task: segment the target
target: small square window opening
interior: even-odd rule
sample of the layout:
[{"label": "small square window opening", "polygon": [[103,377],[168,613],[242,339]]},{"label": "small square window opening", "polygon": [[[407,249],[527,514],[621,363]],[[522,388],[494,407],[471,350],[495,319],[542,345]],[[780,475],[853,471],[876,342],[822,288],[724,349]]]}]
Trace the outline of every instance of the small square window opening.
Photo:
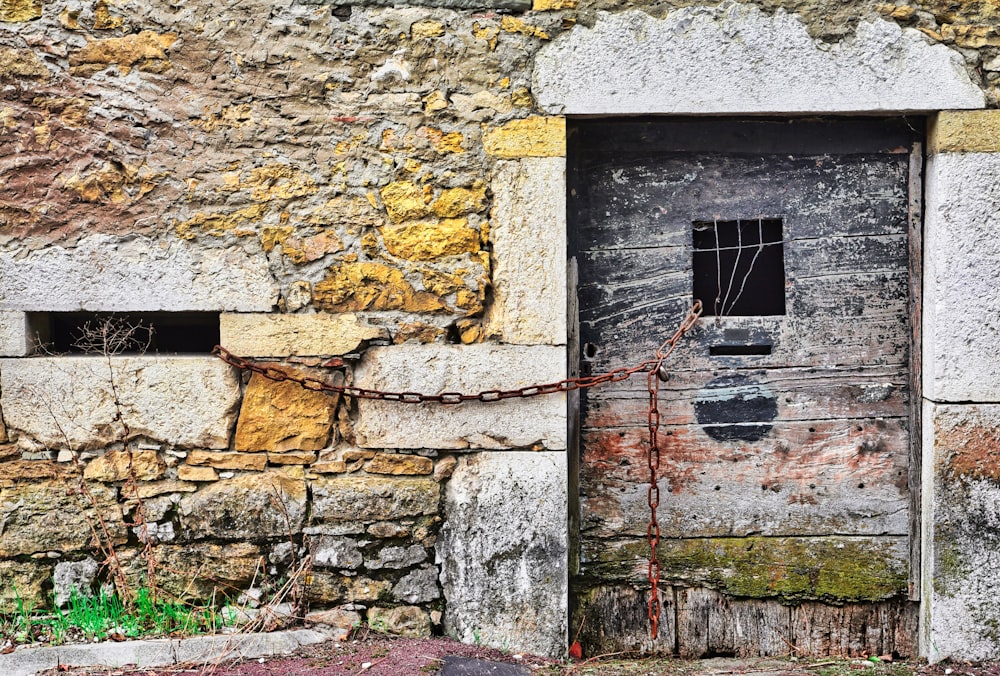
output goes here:
[{"label": "small square window opening", "polygon": [[693,296],[703,303],[703,314],[707,316],[760,316],[785,314],[785,281],[783,251],[783,223],[781,219],[769,218],[758,218],[721,221],[693,221]]}]

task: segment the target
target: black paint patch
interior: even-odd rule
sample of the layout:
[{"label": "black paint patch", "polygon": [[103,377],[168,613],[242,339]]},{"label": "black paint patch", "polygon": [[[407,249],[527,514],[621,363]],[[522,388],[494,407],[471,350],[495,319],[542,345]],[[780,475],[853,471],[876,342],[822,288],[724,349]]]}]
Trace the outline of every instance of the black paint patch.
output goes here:
[{"label": "black paint patch", "polygon": [[717,441],[738,441],[755,442],[765,437],[772,428],[771,422],[777,417],[777,400],[766,386],[754,382],[745,375],[721,376],[711,381],[699,392],[694,404],[696,419],[708,436]]}]

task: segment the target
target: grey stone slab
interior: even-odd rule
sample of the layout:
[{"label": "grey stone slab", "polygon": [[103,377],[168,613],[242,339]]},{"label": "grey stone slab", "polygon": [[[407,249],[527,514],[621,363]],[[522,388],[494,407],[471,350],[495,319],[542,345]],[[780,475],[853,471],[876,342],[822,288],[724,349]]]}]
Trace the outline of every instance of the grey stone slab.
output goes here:
[{"label": "grey stone slab", "polygon": [[557,114],[665,114],[917,111],[984,108],[984,93],[971,81],[960,53],[941,44],[932,44],[919,31],[876,18],[860,22],[853,37],[832,45],[811,39],[802,20],[794,14],[768,13],[748,4],[725,2],[716,7],[694,7],[674,11],[661,20],[637,10],[600,14],[593,29],[580,24],[542,49],[536,56],[532,90],[542,110]]},{"label": "grey stone slab", "polygon": [[84,237],[72,248],[53,246],[32,252],[10,251],[0,252],[0,309],[38,311],[197,311],[268,312],[278,299],[278,287],[268,268],[266,256],[258,247],[205,248],[182,240],[158,240],[142,237],[122,238],[101,234]]},{"label": "grey stone slab", "polygon": [[454,656],[445,656],[439,676],[526,676],[531,673],[528,668],[514,664]]},{"label": "grey stone slab", "polygon": [[0,393],[6,426],[50,448],[64,447],[67,443],[76,448],[98,448],[116,442],[122,429],[112,423],[117,417],[110,383],[113,372],[124,416],[132,433],[180,446],[206,448],[227,448],[240,392],[236,370],[213,357],[112,357],[110,373],[107,361],[94,356],[0,359]]},{"label": "grey stone slab", "polygon": [[1000,174],[1000,153],[940,153],[929,158],[926,170],[926,206],[924,244],[923,353],[923,382],[924,396],[937,402],[1000,402],[1000,358],[996,349],[1000,341],[1000,255],[1000,191],[997,187],[997,178]]},{"label": "grey stone slab", "polygon": [[54,648],[60,665],[87,667],[91,666],[110,667],[121,667],[127,665],[135,665],[139,667],[155,667],[169,665],[175,662],[173,643],[170,639],[154,639],[149,640],[118,642],[104,642],[99,644],[58,646]]},{"label": "grey stone slab", "polygon": [[567,468],[565,452],[513,452],[495,451],[462,456],[446,488],[445,519],[437,545],[437,557],[442,567],[441,580],[446,601],[445,632],[467,643],[480,643],[500,649],[563,657],[567,646],[568,577]]},{"label": "grey stone slab", "polygon": [[[557,393],[526,399],[510,399],[488,403],[472,401],[456,405],[426,404],[417,405],[364,399],[359,401],[359,419],[355,429],[359,446],[373,448],[496,449],[523,448],[554,450],[566,448],[566,406],[564,393]],[[565,347],[478,344],[474,345],[408,345],[369,349],[357,370],[355,382],[359,387],[386,391],[434,393],[449,392],[474,393],[489,390],[508,390],[539,383],[554,382],[566,376]]]},{"label": "grey stone slab", "polygon": [[7,676],[32,676],[40,671],[57,668],[60,664],[58,655],[55,649],[49,648],[26,648],[7,654],[0,654],[0,674]]},{"label": "grey stone slab", "polygon": [[[472,10],[503,9],[515,11],[527,11],[531,9],[533,3],[529,0],[409,0],[408,5],[417,6]],[[315,4],[339,6],[357,5],[372,6],[394,6],[398,4],[398,0],[303,0],[303,4]]]}]

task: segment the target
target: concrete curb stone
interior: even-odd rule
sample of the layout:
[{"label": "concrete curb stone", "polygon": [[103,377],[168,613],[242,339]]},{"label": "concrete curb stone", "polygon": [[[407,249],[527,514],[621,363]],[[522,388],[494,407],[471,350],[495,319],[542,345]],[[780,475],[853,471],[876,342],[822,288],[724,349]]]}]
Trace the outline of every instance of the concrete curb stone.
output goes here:
[{"label": "concrete curb stone", "polygon": [[121,667],[134,664],[139,667],[160,667],[191,662],[225,661],[239,657],[245,659],[290,654],[299,647],[323,642],[331,638],[329,633],[308,629],[300,629],[267,633],[238,634],[194,637],[183,639],[154,639],[133,641],[26,648],[0,656],[0,674],[7,676],[33,676],[39,672],[61,666],[82,667]]}]

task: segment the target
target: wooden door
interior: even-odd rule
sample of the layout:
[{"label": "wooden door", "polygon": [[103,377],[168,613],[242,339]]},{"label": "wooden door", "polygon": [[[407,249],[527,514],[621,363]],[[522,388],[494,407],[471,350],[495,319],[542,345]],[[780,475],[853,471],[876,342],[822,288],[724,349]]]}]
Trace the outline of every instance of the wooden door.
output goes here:
[{"label": "wooden door", "polygon": [[642,362],[670,334],[697,296],[707,311],[670,361],[660,397],[662,451],[659,558],[662,565],[660,635],[651,641],[645,612],[647,543],[647,395],[644,377],[587,391],[580,397],[578,562],[573,584],[573,628],[590,654],[628,649],[684,655],[913,652],[915,632],[911,564],[917,487],[911,475],[915,450],[913,364],[914,254],[919,241],[919,133],[913,121],[730,121],[588,120],[569,125],[570,255],[578,272],[579,368],[586,375]]}]

